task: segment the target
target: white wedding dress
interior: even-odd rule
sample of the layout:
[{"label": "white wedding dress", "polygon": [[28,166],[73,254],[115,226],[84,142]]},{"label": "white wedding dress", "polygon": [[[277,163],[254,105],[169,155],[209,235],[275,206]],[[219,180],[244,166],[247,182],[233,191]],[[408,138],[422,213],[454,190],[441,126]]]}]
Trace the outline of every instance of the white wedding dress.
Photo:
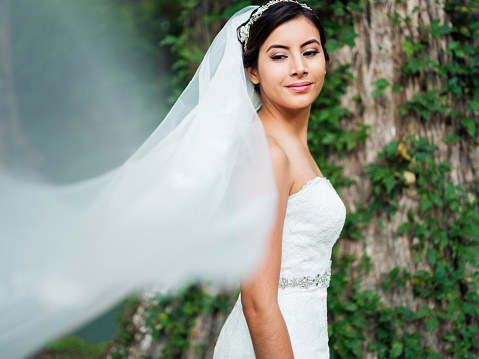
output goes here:
[{"label": "white wedding dress", "polygon": [[[343,227],[346,215],[345,206],[328,179],[319,176],[309,181],[299,192],[289,196],[283,228],[281,269],[278,293],[278,303],[288,329],[295,359],[324,359],[329,358],[327,323],[327,289],[329,285],[331,270],[331,251]],[[241,294],[221,331],[214,352],[214,359],[251,359],[255,357],[249,330],[242,310]]]}]

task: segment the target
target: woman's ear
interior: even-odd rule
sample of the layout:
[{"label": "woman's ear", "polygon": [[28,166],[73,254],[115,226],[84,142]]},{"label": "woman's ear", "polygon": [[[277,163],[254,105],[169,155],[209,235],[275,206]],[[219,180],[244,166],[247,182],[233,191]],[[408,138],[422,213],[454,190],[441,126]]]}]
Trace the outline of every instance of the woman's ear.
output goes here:
[{"label": "woman's ear", "polygon": [[259,84],[259,78],[257,70],[257,68],[255,69],[251,68],[253,67],[250,67],[246,68],[248,75],[253,83],[254,84]]}]

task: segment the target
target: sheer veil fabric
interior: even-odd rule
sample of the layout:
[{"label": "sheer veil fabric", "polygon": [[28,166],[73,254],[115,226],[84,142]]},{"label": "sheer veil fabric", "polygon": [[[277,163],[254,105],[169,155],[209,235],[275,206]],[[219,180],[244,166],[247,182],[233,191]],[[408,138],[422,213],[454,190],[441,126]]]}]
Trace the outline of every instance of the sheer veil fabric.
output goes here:
[{"label": "sheer veil fabric", "polygon": [[174,286],[189,278],[200,277],[222,282],[250,274],[261,260],[274,221],[277,195],[264,129],[256,111],[261,104],[242,65],[241,44],[237,41],[236,28],[248,18],[256,6],[248,6],[234,15],[215,38],[194,77],[161,124],[139,149],[122,166],[99,177],[68,185],[58,186],[18,179],[2,171],[0,180],[0,358],[23,358],[46,342],[78,326],[116,303],[128,293],[146,286]]}]

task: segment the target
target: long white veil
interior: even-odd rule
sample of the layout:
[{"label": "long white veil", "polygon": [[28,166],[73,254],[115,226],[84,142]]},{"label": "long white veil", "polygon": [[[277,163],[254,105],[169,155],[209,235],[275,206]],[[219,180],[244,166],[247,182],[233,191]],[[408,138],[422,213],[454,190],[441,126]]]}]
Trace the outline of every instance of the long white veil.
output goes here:
[{"label": "long white veil", "polygon": [[247,19],[256,7],[250,6],[236,13],[216,37],[192,80],[161,124],[139,149],[120,167],[101,176],[73,184],[58,186],[29,182],[4,173],[0,174],[0,358],[21,358],[47,341],[76,327],[116,303],[130,292],[146,285],[169,286],[193,277],[199,277],[222,281],[249,274],[261,260],[274,219],[277,196],[264,130],[256,112],[261,104],[242,66],[241,45],[237,39],[236,28]]}]

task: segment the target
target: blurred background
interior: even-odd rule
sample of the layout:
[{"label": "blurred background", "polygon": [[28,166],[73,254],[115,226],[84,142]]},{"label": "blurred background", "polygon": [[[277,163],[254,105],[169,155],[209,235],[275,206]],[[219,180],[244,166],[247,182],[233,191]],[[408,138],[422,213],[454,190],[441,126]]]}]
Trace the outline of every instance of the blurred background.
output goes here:
[{"label": "blurred background", "polygon": [[2,86],[3,93],[1,153],[2,163],[37,171],[51,180],[65,182],[93,176],[119,164],[145,140],[167,112],[167,97],[175,94],[169,89],[173,77],[170,70],[172,60],[167,48],[160,45],[168,30],[173,32],[171,20],[175,18],[179,9],[170,9],[166,3],[99,1],[21,1],[2,1],[1,18],[2,49],[2,78],[9,86]]},{"label": "blurred background", "polygon": [[[346,224],[333,252],[333,275],[328,294],[328,323],[331,358],[479,358],[479,200],[479,77],[479,0],[418,0],[384,1],[362,0],[306,0],[324,23],[328,37],[326,46],[331,55],[324,87],[312,109],[308,135],[309,147],[322,172],[331,181],[347,207]],[[122,163],[160,123],[197,68],[211,41],[232,14],[255,1],[211,0],[0,0],[0,161],[5,171],[20,172],[47,182],[66,183],[98,175]],[[213,294],[202,284],[192,284],[173,294],[143,293],[127,298],[111,311],[62,338],[47,344],[32,358],[210,358],[221,327],[237,296],[239,287]]]}]

